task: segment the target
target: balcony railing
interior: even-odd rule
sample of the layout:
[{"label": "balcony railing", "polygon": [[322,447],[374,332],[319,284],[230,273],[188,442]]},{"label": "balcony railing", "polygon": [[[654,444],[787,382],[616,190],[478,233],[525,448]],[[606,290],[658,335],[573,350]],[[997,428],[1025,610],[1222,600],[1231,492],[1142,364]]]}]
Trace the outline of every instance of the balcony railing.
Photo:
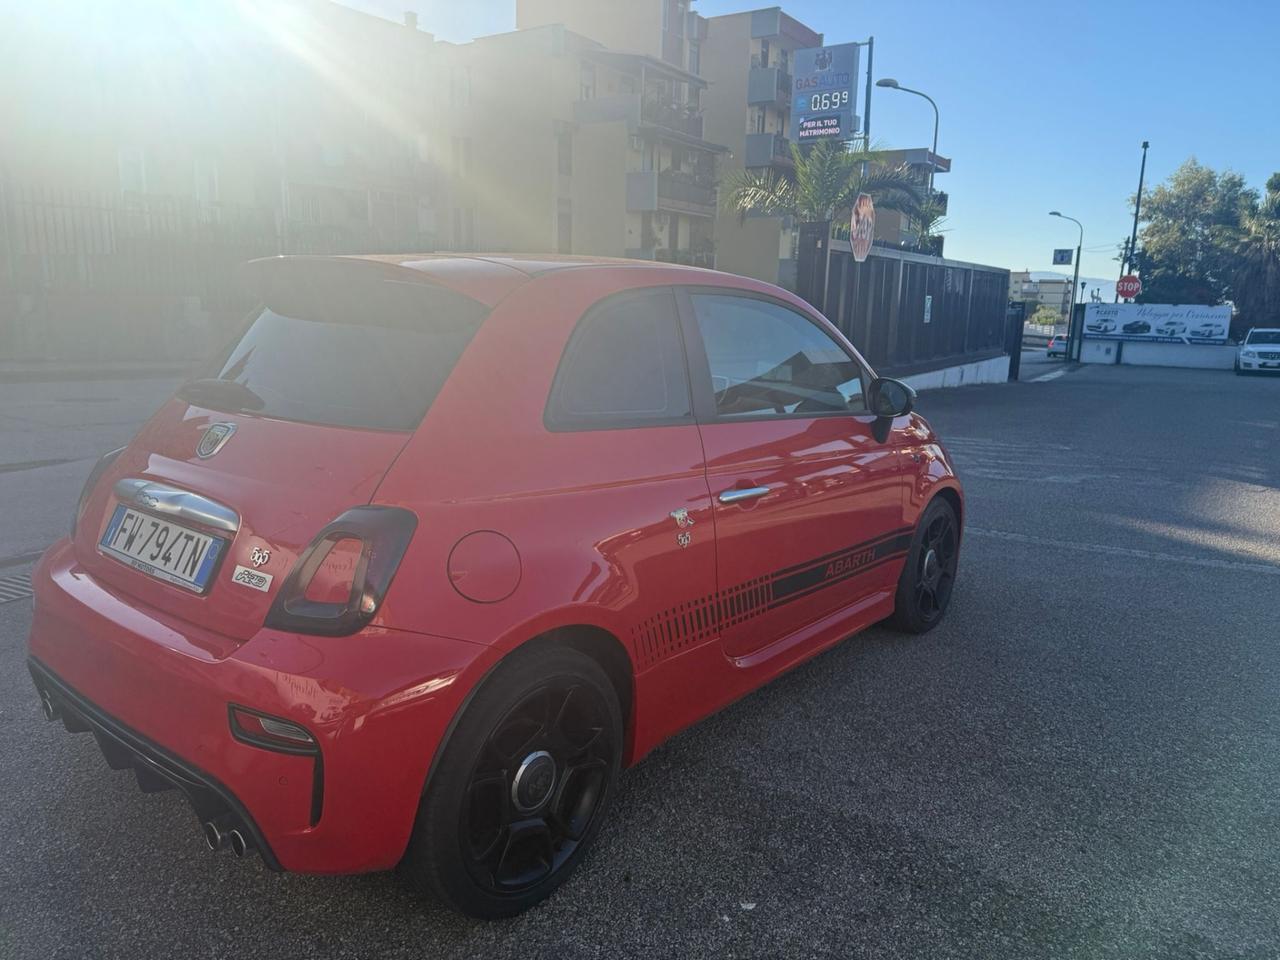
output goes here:
[{"label": "balcony railing", "polygon": [[641,113],[642,122],[663,127],[696,139],[703,139],[703,118],[696,108],[685,105],[668,103],[648,97],[642,100]]},{"label": "balcony railing", "polygon": [[771,104],[786,105],[789,101],[792,91],[792,76],[778,67],[753,66],[748,75],[748,103],[753,105],[760,104]]},{"label": "balcony railing", "polygon": [[747,134],[745,147],[744,167],[763,167],[778,163],[789,164],[793,162],[789,140],[780,134],[772,133]]},{"label": "balcony railing", "polygon": [[626,193],[627,197],[627,210],[634,212],[656,211],[660,209],[702,216],[714,216],[716,200],[716,187],[710,179],[696,175],[673,172],[637,171],[627,173]]}]

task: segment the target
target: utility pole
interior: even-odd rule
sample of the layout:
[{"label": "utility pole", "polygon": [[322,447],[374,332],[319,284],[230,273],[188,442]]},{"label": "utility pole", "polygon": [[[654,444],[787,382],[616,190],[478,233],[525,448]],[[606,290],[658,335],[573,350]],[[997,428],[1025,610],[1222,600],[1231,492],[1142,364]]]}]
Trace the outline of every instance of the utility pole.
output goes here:
[{"label": "utility pole", "polygon": [[1142,156],[1138,186],[1135,205],[1132,232],[1122,268],[1121,277],[1129,272],[1133,257],[1136,251],[1136,236],[1138,227],[1145,173],[1145,164],[1149,145],[1149,141],[1142,141]]}]

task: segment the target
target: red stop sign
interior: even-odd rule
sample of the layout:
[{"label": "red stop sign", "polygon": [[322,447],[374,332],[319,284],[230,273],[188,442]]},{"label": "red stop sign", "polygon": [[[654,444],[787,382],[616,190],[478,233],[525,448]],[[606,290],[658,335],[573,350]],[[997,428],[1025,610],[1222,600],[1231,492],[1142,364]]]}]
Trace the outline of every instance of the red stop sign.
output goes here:
[{"label": "red stop sign", "polygon": [[1137,276],[1129,274],[1122,277],[1117,284],[1117,291],[1120,297],[1128,299],[1134,298],[1140,294],[1142,290],[1141,280]]}]

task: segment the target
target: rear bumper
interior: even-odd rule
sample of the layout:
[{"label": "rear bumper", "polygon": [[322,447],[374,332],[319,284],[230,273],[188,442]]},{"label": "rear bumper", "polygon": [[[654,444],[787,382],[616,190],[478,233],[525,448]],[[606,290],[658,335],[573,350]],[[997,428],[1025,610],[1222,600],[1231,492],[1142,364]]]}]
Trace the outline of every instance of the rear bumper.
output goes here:
[{"label": "rear bumper", "polygon": [[[92,730],[111,766],[132,768],[144,790],[177,786],[187,795],[200,818],[241,825],[272,868],[306,872],[347,873],[391,868],[402,858],[431,761],[466,693],[487,666],[488,647],[445,638],[372,627],[354,636],[329,638],[264,630],[237,647],[193,624],[145,608],[95,579],[77,563],[72,546],[64,541],[51,548],[34,571],[35,610],[29,640],[30,666],[38,688],[70,729]],[[281,753],[233,738],[227,711],[232,704],[302,725],[317,741],[317,755]]]},{"label": "rear bumper", "polygon": [[201,823],[213,821],[226,831],[236,829],[245,835],[270,869],[281,870],[280,865],[252,817],[233,793],[216,779],[115,720],[57,678],[48,668],[33,657],[27,663],[48,719],[61,721],[69,733],[91,732],[111,769],[132,769],[142,792],[148,793],[177,788],[184,793]]}]

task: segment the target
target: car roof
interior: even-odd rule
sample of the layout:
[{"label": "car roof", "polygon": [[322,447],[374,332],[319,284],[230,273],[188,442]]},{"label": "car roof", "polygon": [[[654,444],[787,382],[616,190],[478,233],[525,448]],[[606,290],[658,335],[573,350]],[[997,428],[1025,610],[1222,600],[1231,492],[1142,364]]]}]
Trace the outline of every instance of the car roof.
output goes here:
[{"label": "car roof", "polygon": [[557,271],[588,268],[621,267],[638,271],[686,271],[693,274],[705,274],[711,272],[701,268],[669,263],[629,259],[541,254],[492,254],[472,253],[418,254],[383,255],[288,256],[264,258],[250,262],[256,266],[264,266],[277,261],[332,261],[345,263],[360,262],[381,266],[407,280],[403,271],[411,271],[421,281],[446,287],[491,307],[495,305],[518,287],[538,277]]}]

